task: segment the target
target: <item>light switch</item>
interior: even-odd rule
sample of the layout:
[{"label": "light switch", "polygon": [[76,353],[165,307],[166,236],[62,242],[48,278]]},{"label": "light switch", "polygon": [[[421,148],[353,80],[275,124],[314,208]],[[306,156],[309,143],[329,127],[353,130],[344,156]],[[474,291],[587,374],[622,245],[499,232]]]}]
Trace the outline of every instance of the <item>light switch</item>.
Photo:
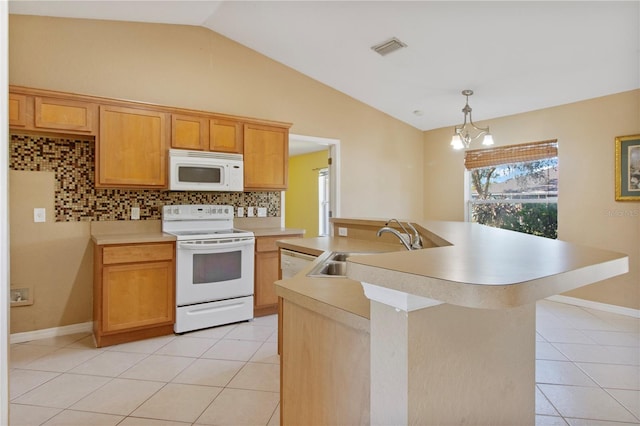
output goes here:
[{"label": "light switch", "polygon": [[238,207],[237,210],[237,217],[244,217],[244,207]]},{"label": "light switch", "polygon": [[46,220],[46,209],[44,208],[34,208],[34,222],[38,223],[39,222],[45,222]]},{"label": "light switch", "polygon": [[254,207],[248,207],[247,210],[247,217],[254,217]]},{"label": "light switch", "polygon": [[258,207],[257,210],[257,216],[260,217],[266,217],[267,215],[267,208],[262,207]]}]

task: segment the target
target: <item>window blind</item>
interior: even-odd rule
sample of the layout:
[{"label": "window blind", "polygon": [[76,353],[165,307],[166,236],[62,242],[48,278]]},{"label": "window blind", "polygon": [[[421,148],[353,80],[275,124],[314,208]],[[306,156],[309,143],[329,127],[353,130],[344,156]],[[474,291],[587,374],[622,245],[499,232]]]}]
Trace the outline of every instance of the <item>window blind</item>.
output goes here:
[{"label": "window blind", "polygon": [[557,156],[557,139],[505,146],[486,149],[467,150],[465,153],[464,167],[469,170],[506,164],[533,161]]}]

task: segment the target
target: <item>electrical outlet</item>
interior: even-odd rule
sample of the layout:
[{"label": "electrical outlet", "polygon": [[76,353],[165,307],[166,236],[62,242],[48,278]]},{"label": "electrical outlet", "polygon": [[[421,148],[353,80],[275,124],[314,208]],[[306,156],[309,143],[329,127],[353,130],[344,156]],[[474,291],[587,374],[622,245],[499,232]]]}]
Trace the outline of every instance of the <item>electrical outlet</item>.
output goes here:
[{"label": "electrical outlet", "polygon": [[254,217],[254,209],[256,208],[252,207],[248,207],[247,210],[247,217]]},{"label": "electrical outlet", "polygon": [[260,217],[266,217],[267,215],[267,208],[262,207],[258,207],[257,210],[257,216]]},{"label": "electrical outlet", "polygon": [[339,227],[338,230],[338,235],[346,237],[347,235],[347,228]]},{"label": "electrical outlet", "polygon": [[237,210],[237,217],[244,217],[244,207],[238,207]]},{"label": "electrical outlet", "polygon": [[131,207],[131,220],[139,220],[140,218],[140,208],[138,207]]},{"label": "electrical outlet", "polygon": [[34,208],[34,222],[37,223],[42,222],[46,222],[46,209],[44,208]]},{"label": "electrical outlet", "polygon": [[16,306],[33,305],[33,295],[30,287],[26,287],[22,288],[10,288],[10,306]]}]

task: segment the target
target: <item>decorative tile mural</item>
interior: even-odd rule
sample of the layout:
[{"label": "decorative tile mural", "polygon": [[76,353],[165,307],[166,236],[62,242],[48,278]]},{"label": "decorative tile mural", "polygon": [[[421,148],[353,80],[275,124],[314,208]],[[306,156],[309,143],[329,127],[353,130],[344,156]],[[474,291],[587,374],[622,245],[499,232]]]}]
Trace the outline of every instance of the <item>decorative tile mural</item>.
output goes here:
[{"label": "decorative tile mural", "polygon": [[95,145],[93,139],[70,139],[61,137],[19,134],[12,134],[10,140],[10,169],[25,171],[54,171],[56,176],[55,189],[55,214],[57,222],[74,221],[94,221],[129,220],[131,207],[140,207],[140,219],[161,219],[162,206],[169,204],[216,204],[231,205],[235,207],[267,207],[267,217],[279,217],[281,209],[280,192],[194,192],[154,190],[100,189],[94,188],[95,154]]}]

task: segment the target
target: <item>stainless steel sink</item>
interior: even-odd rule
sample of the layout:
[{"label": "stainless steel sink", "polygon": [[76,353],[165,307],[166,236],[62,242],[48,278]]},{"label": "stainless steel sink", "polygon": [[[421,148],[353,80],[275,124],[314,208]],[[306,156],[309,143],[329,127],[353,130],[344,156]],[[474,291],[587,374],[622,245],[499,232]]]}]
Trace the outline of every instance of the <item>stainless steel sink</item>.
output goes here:
[{"label": "stainless steel sink", "polygon": [[327,262],[322,264],[322,266],[318,272],[319,275],[340,276],[346,276],[346,262]]},{"label": "stainless steel sink", "polygon": [[333,261],[343,262],[353,253],[349,253],[339,252],[338,253],[334,253],[330,256],[330,260]]},{"label": "stainless steel sink", "polygon": [[319,263],[306,275],[309,277],[338,278],[344,278],[346,275],[346,261],[348,257],[355,255],[364,255],[370,253],[354,252],[333,252],[324,260]]}]

